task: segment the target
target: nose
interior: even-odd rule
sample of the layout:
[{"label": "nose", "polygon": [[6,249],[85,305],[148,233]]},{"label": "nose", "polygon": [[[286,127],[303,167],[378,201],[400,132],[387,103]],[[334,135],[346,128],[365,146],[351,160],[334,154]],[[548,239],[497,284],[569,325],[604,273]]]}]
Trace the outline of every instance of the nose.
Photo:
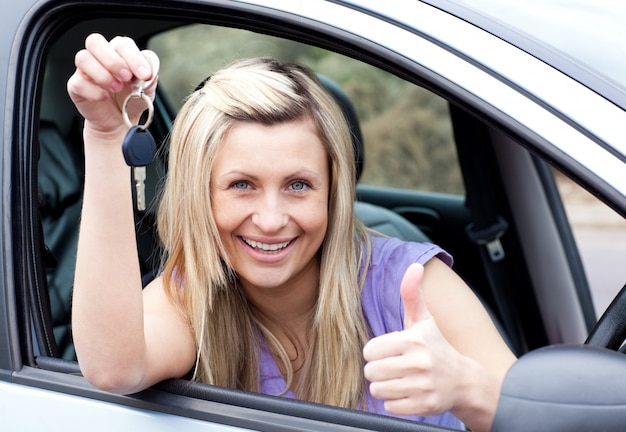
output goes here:
[{"label": "nose", "polygon": [[280,231],[285,226],[286,226],[289,219],[285,203],[281,199],[278,193],[267,193],[260,197],[254,204],[255,207],[252,213],[252,223],[259,227],[262,232],[268,234],[274,234]]}]

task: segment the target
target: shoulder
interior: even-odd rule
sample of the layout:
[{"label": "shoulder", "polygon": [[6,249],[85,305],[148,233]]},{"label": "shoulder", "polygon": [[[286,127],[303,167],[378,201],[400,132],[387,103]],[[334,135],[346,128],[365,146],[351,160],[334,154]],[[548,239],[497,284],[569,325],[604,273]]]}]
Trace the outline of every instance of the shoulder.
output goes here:
[{"label": "shoulder", "polygon": [[403,309],[400,294],[400,285],[406,269],[413,263],[425,264],[430,261],[441,261],[444,268],[452,265],[452,257],[439,246],[429,243],[406,242],[395,238],[388,238],[370,235],[371,249],[370,263],[365,270],[365,277],[361,295],[362,309],[374,335],[379,335],[403,329]]},{"label": "shoulder", "polygon": [[389,268],[390,266],[395,269],[405,267],[413,263],[419,263],[423,265],[432,258],[436,256],[451,267],[453,263],[452,256],[445,251],[440,247],[434,244],[426,242],[409,242],[394,238],[390,238],[373,235],[370,235],[371,251],[370,267],[378,267]]}]

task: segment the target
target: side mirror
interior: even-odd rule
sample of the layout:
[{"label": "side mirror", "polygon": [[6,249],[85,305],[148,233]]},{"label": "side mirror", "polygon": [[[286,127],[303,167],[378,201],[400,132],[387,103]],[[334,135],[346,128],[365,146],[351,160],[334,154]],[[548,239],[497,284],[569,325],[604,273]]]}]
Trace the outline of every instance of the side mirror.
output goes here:
[{"label": "side mirror", "polygon": [[626,431],[626,356],[620,353],[586,345],[579,346],[551,346],[531,352],[520,358],[509,371],[504,381],[498,406],[491,432],[544,431],[548,432],[569,431]]}]

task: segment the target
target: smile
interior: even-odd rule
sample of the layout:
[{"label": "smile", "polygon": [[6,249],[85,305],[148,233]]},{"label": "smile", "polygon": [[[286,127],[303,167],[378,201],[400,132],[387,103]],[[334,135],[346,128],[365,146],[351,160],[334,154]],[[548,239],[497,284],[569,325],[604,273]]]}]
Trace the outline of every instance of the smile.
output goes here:
[{"label": "smile", "polygon": [[275,243],[271,244],[263,243],[241,237],[241,238],[246,244],[252,248],[266,252],[272,252],[281,250],[288,246],[292,241],[288,241],[279,243]]}]

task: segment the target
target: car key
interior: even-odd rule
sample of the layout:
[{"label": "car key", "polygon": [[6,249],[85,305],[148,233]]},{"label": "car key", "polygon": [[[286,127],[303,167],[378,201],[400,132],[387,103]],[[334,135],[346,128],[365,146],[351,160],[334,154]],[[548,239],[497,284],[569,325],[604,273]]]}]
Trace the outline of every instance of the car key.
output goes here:
[{"label": "car key", "polygon": [[[129,130],[126,135],[122,144],[122,151],[126,164],[133,168],[133,176],[136,190],[137,210],[141,211],[145,211],[146,207],[145,190],[146,170],[146,166],[152,162],[156,153],[156,144],[153,137],[147,128],[152,121],[154,108],[151,99],[144,93],[144,89],[152,86],[158,74],[158,70],[159,66],[158,57],[154,56],[151,61],[153,66],[153,78],[149,81],[144,81],[136,79],[132,82],[133,90],[127,97],[122,108],[122,112],[125,123],[129,126]],[[143,125],[132,125],[128,115],[128,103],[135,98],[141,99],[146,103],[148,112],[148,117]]]},{"label": "car key", "polygon": [[122,150],[125,161],[129,166],[133,167],[133,176],[135,183],[136,190],[137,208],[140,211],[146,211],[145,192],[146,166],[152,162],[156,153],[156,143],[150,132],[142,126],[137,125],[130,128],[126,135],[122,144]]}]

